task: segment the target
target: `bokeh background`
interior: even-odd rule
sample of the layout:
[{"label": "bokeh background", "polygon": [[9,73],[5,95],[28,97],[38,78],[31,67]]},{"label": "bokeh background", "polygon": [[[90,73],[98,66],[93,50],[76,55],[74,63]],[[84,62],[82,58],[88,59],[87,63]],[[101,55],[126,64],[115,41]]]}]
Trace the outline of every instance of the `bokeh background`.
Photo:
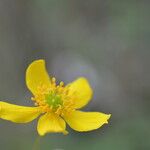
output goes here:
[{"label": "bokeh background", "polygon": [[[66,136],[59,134],[49,134],[42,138],[37,149],[46,150],[99,150],[150,150],[150,144],[150,78],[150,21],[149,17],[150,11],[150,1],[146,0],[128,0],[124,1],[118,0],[88,0],[84,1],[78,0],[66,0],[62,1],[52,0],[0,0],[0,100],[20,105],[32,106],[30,99],[31,95],[27,89],[25,83],[25,71],[27,67],[33,60],[41,58],[46,59],[48,71],[51,76],[55,76],[58,80],[62,80],[66,83],[70,82],[80,76],[84,76],[88,78],[94,90],[94,98],[84,110],[89,111],[99,111],[113,114],[109,123],[96,131],[84,133],[78,133],[69,129],[70,134]],[[38,136],[36,130],[36,125],[37,121],[27,124],[14,124],[8,121],[0,120],[0,150],[32,150],[34,142]]]}]

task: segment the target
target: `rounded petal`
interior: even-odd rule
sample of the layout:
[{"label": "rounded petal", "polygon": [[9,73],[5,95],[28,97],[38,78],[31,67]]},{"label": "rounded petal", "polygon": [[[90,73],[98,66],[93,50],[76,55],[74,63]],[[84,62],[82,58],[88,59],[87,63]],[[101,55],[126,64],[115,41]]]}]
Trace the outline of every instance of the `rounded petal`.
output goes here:
[{"label": "rounded petal", "polygon": [[77,109],[81,108],[87,104],[90,100],[92,96],[92,89],[86,78],[82,77],[79,78],[73,82],[68,85],[70,90],[69,89],[71,95],[73,92],[75,96],[74,98],[75,108]]},{"label": "rounded petal", "polygon": [[27,107],[15,105],[7,103],[1,101],[0,104],[0,118],[2,119],[11,121],[17,123],[26,123],[31,121],[38,117],[40,114],[41,113],[39,108],[37,107]]},{"label": "rounded petal", "polygon": [[47,113],[42,116],[40,118],[38,122],[37,130],[38,130],[39,135],[43,136],[44,135],[47,133],[52,132],[61,132],[65,134],[67,134],[67,131],[65,130],[66,126],[66,124],[64,120],[60,117],[55,114],[51,113]]},{"label": "rounded petal", "polygon": [[107,121],[110,117],[111,115],[110,114],[106,114],[97,112],[87,112],[77,111],[73,111],[71,114],[67,115],[64,116],[65,121],[68,123],[71,128],[77,131],[83,132],[84,131],[89,131],[94,130],[99,128],[104,124],[108,123],[108,121]]},{"label": "rounded petal", "polygon": [[42,60],[37,60],[31,63],[27,69],[26,72],[26,84],[30,91],[34,94],[35,94],[38,86],[42,84],[47,85],[45,86],[49,86],[51,84],[50,79],[45,67],[45,61],[41,59]]}]

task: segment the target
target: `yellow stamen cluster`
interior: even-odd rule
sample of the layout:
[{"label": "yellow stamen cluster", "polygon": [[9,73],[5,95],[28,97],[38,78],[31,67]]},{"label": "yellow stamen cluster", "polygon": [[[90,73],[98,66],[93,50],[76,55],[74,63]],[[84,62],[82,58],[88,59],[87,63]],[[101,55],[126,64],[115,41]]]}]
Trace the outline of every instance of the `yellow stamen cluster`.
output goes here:
[{"label": "yellow stamen cluster", "polygon": [[74,102],[73,104],[74,95],[69,93],[69,86],[64,86],[64,83],[61,81],[58,86],[56,83],[56,79],[54,78],[52,78],[51,83],[49,86],[43,85],[45,84],[40,84],[40,86],[38,86],[36,94],[31,98],[35,103],[35,105],[41,107],[41,111],[42,109],[43,113],[48,112],[53,112],[59,115],[63,116],[65,112],[66,113],[70,113],[69,112],[74,110]]}]

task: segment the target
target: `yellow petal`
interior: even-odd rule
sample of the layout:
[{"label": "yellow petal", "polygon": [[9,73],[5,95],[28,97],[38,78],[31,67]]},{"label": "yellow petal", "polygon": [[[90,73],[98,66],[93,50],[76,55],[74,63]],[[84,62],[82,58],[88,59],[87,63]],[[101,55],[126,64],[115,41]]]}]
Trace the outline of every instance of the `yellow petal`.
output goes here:
[{"label": "yellow petal", "polygon": [[91,88],[87,80],[85,79],[87,78],[82,77],[80,78],[79,78],[73,82],[68,85],[70,90],[70,94],[74,93],[75,97],[74,98],[75,108],[77,108],[77,109],[82,107],[86,105],[90,100],[92,96],[92,92],[93,93]]},{"label": "yellow petal", "polygon": [[31,121],[38,117],[40,113],[41,113],[39,108],[37,107],[27,107],[15,105],[7,103],[1,101],[0,104],[0,118],[3,119],[11,121],[17,123],[26,123]]},{"label": "yellow petal", "polygon": [[26,82],[27,86],[32,93],[35,94],[38,86],[42,84],[46,86],[49,86],[50,84],[50,79],[45,67],[45,61],[41,59],[42,60],[37,60],[31,63],[27,69],[26,72]]},{"label": "yellow petal", "polygon": [[61,132],[65,134],[68,132],[65,130],[66,126],[66,124],[64,120],[60,117],[55,114],[51,113],[46,113],[45,115],[41,116],[38,122],[37,130],[38,130],[39,135],[43,136],[44,135],[47,133],[52,132]]},{"label": "yellow petal", "polygon": [[97,112],[86,112],[78,111],[74,111],[69,115],[65,115],[64,118],[67,123],[68,123],[71,128],[77,131],[83,132],[84,131],[89,131],[100,128],[103,124],[108,123],[108,121],[107,121],[110,117],[111,115],[106,114]]}]

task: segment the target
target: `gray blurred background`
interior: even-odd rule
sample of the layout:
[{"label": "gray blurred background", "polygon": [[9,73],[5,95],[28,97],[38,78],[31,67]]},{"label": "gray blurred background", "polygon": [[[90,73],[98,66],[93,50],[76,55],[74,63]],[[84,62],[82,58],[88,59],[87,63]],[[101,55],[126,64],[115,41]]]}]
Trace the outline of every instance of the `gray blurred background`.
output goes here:
[{"label": "gray blurred background", "polygon": [[[70,134],[66,136],[59,134],[49,134],[41,139],[38,148],[42,150],[99,150],[150,150],[150,92],[150,63],[149,59],[150,55],[150,21],[149,17],[150,11],[150,1],[146,0],[128,0],[124,1],[118,0],[88,0],[84,1],[78,0],[66,0],[62,1],[52,0],[0,0],[0,99],[4,101],[20,105],[33,106],[30,100],[31,94],[27,89],[25,83],[25,71],[27,67],[33,60],[41,58],[46,59],[48,71],[51,76],[55,76],[58,80],[62,80],[66,83],[70,82],[80,76],[84,76],[88,78],[94,90],[94,96],[92,100],[84,110],[91,111],[99,111],[113,114],[109,123],[96,131],[84,133],[78,133],[69,129]],[[37,121],[27,124],[14,124],[8,121],[0,120],[0,150],[32,150],[33,145],[38,135],[36,129],[36,125]]]}]

